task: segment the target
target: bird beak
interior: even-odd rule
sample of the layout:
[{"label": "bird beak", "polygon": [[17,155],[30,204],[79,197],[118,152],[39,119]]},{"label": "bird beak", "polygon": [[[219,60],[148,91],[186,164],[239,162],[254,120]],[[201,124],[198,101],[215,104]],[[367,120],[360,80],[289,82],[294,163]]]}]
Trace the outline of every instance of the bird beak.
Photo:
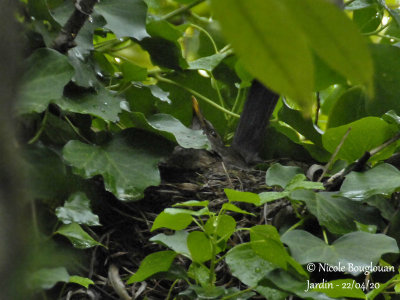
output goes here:
[{"label": "bird beak", "polygon": [[207,126],[204,117],[201,112],[200,109],[199,104],[196,98],[192,95],[192,104],[193,110],[195,113],[201,124],[201,126],[203,129],[203,130],[207,128]]}]

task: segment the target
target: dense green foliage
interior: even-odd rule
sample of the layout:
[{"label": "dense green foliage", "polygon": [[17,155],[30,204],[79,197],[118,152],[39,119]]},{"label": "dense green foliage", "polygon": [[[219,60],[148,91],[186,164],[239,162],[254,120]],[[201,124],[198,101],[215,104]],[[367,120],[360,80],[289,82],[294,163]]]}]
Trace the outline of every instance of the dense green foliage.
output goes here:
[{"label": "dense green foliage", "polygon": [[[45,220],[41,226],[35,223],[37,234],[52,237],[66,247],[64,236],[76,250],[104,246],[89,227],[102,226],[99,217],[90,209],[109,196],[124,202],[141,201],[148,186],[157,186],[161,181],[158,163],[172,152],[175,144],[185,148],[210,149],[210,144],[202,131],[191,129],[192,111],[191,95],[196,96],[204,114],[229,146],[251,82],[255,77],[281,96],[266,135],[266,146],[261,155],[264,159],[282,158],[327,164],[325,179],[344,168],[349,168],[368,151],[373,151],[364,172],[349,172],[339,190],[326,192],[321,180],[309,181],[300,168],[271,164],[266,174],[265,184],[269,189],[259,194],[225,189],[228,201],[216,208],[207,201],[187,201],[167,208],[154,219],[151,230],[170,229],[174,234],[159,233],[149,240],[170,249],[149,254],[125,284],[139,282],[160,274],[171,281],[171,292],[176,281],[187,281],[187,289],[178,296],[184,299],[249,299],[258,293],[269,299],[284,299],[288,294],[310,299],[354,298],[368,299],[400,291],[399,277],[394,270],[375,277],[362,271],[371,266],[395,266],[399,265],[398,250],[400,172],[393,165],[383,162],[398,151],[400,145],[396,138],[382,148],[400,130],[400,10],[396,1],[372,0],[349,0],[343,10],[325,0],[211,0],[100,0],[75,38],[76,45],[65,54],[54,50],[54,41],[75,9],[72,0],[21,0],[17,17],[23,28],[26,55],[18,102],[14,107],[29,187],[28,194],[37,205],[33,212]],[[71,276],[57,254],[54,260],[32,265],[30,287],[34,289],[50,289],[58,282],[77,284],[87,288],[95,283],[84,272]],[[240,226],[239,219],[256,217],[237,203],[261,207],[282,198],[286,199],[297,220],[290,226],[257,225],[246,229]],[[332,289],[319,288],[305,292],[312,270],[303,268],[311,263],[345,265]],[[216,286],[219,263],[226,263],[230,273],[248,288]],[[251,240],[235,244],[231,242],[232,235],[247,231]],[[177,256],[191,261],[187,269],[177,268]],[[315,224],[311,229],[304,225],[311,220]],[[356,266],[356,270],[348,269],[348,262]]]}]

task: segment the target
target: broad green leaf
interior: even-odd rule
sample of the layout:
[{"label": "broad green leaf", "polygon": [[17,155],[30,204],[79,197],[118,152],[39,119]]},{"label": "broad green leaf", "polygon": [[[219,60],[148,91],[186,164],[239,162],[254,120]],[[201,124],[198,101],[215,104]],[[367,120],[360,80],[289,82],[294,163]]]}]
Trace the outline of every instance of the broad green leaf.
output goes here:
[{"label": "broad green leaf", "polygon": [[55,151],[41,145],[37,145],[33,146],[30,146],[22,151],[22,156],[24,160],[25,171],[27,176],[26,180],[29,191],[28,194],[33,198],[45,199],[46,200],[58,198],[60,199],[68,197],[69,194],[73,188],[70,183],[73,181],[72,175],[67,173],[67,170],[60,156]]},{"label": "broad green leaf", "polygon": [[209,201],[207,200],[202,201],[194,200],[188,200],[188,201],[176,203],[172,205],[173,207],[180,206],[197,207],[207,207],[209,203]]},{"label": "broad green leaf", "polygon": [[179,208],[167,208],[163,211],[166,213],[171,215],[184,214],[190,215],[193,216],[198,216],[209,215],[210,213],[208,207],[205,207],[201,209],[196,211],[194,210]]},{"label": "broad green leaf", "polygon": [[285,188],[285,191],[293,191],[299,189],[318,189],[323,190],[324,188],[323,184],[320,182],[316,182],[308,181],[306,180],[306,176],[303,174],[296,174],[290,181]]},{"label": "broad green leaf", "polygon": [[161,135],[169,140],[177,142],[182,148],[206,149],[210,150],[211,148],[210,142],[208,141],[207,137],[202,130],[194,130],[186,127],[178,120],[172,116],[167,114],[158,114],[151,116],[146,119],[142,113],[133,113],[131,117],[134,123],[134,127],[142,128],[147,130]]},{"label": "broad green leaf", "polygon": [[90,178],[96,175],[102,175],[103,177],[106,189],[111,192],[118,198],[125,201],[142,199],[143,195],[144,189],[151,185],[158,185],[160,182],[160,177],[157,165],[158,161],[169,152],[170,146],[164,140],[150,134],[133,129],[127,129],[115,135],[109,142],[102,146],[84,144],[78,141],[71,141],[63,148],[63,155],[66,162],[72,166],[75,173],[85,178]]},{"label": "broad green leaf", "polygon": [[146,80],[147,76],[147,69],[146,69],[135,64],[129,61],[124,61],[121,66],[121,70],[123,75],[123,79],[128,82],[133,81],[142,81]]},{"label": "broad green leaf", "polygon": [[327,128],[336,127],[347,124],[362,118],[367,115],[365,111],[366,98],[365,94],[360,87],[355,87],[350,89],[343,93],[333,105],[329,112]]},{"label": "broad green leaf", "polygon": [[339,280],[334,280],[326,282],[321,287],[313,288],[312,291],[321,292],[332,298],[350,298],[365,299],[365,295],[361,288],[357,287],[354,279],[337,279]]},{"label": "broad green leaf", "polygon": [[161,212],[156,218],[151,229],[151,231],[153,231],[160,228],[168,228],[174,230],[182,230],[184,229],[192,223],[193,219],[191,215],[182,213],[180,214],[170,214],[165,212]]},{"label": "broad green leaf", "polygon": [[58,207],[55,212],[55,213],[59,220],[65,224],[69,224],[73,223],[84,224],[89,226],[93,226],[100,225],[99,221],[99,217],[97,215],[93,214],[90,208],[90,201],[84,193],[79,192],[70,196],[68,200],[65,202],[63,207]]},{"label": "broad green leaf", "polygon": [[231,203],[224,203],[221,209],[223,210],[230,211],[238,213],[250,215],[255,216],[254,214],[246,211],[242,209],[241,209],[235,205]]},{"label": "broad green leaf", "polygon": [[[322,137],[323,145],[329,152],[333,153],[349,128],[351,128],[350,132],[339,151],[335,159],[343,159],[352,162],[358,159],[367,151],[369,151],[382,144],[393,136],[396,132],[396,126],[390,125],[381,119],[376,117],[366,117],[345,125],[328,129]],[[388,152],[388,156],[392,155]]]},{"label": "broad green leaf", "polygon": [[283,188],[285,188],[287,185],[292,179],[292,178],[298,174],[303,174],[303,170],[301,168],[292,166],[284,166],[278,163],[276,163],[269,168],[266,173],[266,184],[270,186],[279,186]]},{"label": "broad green leaf", "polygon": [[[322,240],[305,231],[299,230],[292,230],[284,234],[281,239],[284,243],[288,245],[292,256],[301,264],[305,264],[311,262],[327,263],[331,266],[342,266],[345,271],[353,275],[357,275],[362,273],[362,269],[368,268],[372,265],[376,265],[382,255],[386,253],[398,253],[399,251],[396,241],[392,238],[382,234],[371,234],[366,232],[358,231],[349,233],[341,237],[329,245]],[[371,245],[379,245],[379,247],[371,247]]]},{"label": "broad green leaf", "polygon": [[215,235],[219,238],[221,238],[226,241],[230,238],[230,237],[235,231],[236,227],[236,223],[235,219],[231,216],[222,214],[222,215],[211,217],[209,218],[204,226],[204,231],[210,236]]},{"label": "broad green leaf", "polygon": [[[271,271],[276,268],[276,266],[257,255],[254,251],[250,243],[245,243],[236,246],[227,253],[225,260],[233,276],[234,276],[249,287],[257,285],[259,281]],[[275,289],[265,287],[261,290],[256,289],[265,297],[269,299],[282,300],[286,298],[286,294]]]},{"label": "broad green leaf", "polygon": [[361,84],[366,86],[370,94],[372,94],[373,63],[367,45],[366,40],[360,34],[356,25],[339,9],[334,5],[324,0],[306,0],[302,1],[292,0],[285,0],[284,2],[289,8],[298,25],[303,28],[310,48],[333,69],[337,71],[348,79],[354,84]]},{"label": "broad green leaf", "polygon": [[211,242],[207,236],[202,232],[198,231],[194,231],[190,233],[189,234],[187,238],[187,246],[190,252],[192,260],[195,262],[202,263],[207,261],[211,259],[212,257],[212,246]]},{"label": "broad green leaf", "polygon": [[396,213],[395,204],[390,198],[381,194],[377,194],[365,200],[365,202],[369,205],[377,208],[380,212],[383,218],[387,220],[391,220],[391,219],[395,214]]},{"label": "broad green leaf", "polygon": [[365,8],[375,4],[375,1],[373,0],[356,0],[345,6],[346,11],[347,10],[356,10]]},{"label": "broad green leaf", "polygon": [[57,52],[57,51],[46,48],[42,48],[37,50],[26,60],[25,64],[26,66],[20,89],[19,100],[16,106],[17,113],[22,114],[35,112],[40,113],[44,111],[52,100],[58,99],[62,97],[64,87],[71,79],[74,73],[74,69],[70,64],[67,57]]},{"label": "broad green leaf", "polygon": [[230,203],[231,202],[241,202],[250,203],[258,206],[260,202],[260,198],[258,194],[253,193],[249,192],[243,192],[235,190],[229,189],[224,189],[224,191]]},{"label": "broad green leaf", "polygon": [[76,47],[68,51],[68,57],[69,63],[74,67],[75,73],[72,80],[76,85],[87,88],[98,88],[102,85],[96,77],[94,70],[94,66],[88,61],[84,61],[83,55],[79,51]]},{"label": "broad green leaf", "polygon": [[94,92],[90,93],[82,93],[76,96],[63,97],[51,102],[56,104],[65,111],[78,113],[83,114],[89,114],[95,117],[98,117],[106,121],[115,122],[119,120],[118,114],[122,111],[121,107],[121,103],[123,99],[115,96],[103,88],[97,93]]},{"label": "broad green leaf", "polygon": [[291,192],[285,191],[283,192],[263,192],[259,194],[260,200],[260,205],[283,198],[287,197],[290,193]]},{"label": "broad green leaf", "polygon": [[70,277],[65,267],[60,267],[56,268],[44,268],[34,272],[29,276],[28,281],[29,286],[35,289],[50,289],[58,282],[68,282]]},{"label": "broad green leaf", "polygon": [[228,52],[223,52],[225,53],[220,53],[214,54],[210,56],[202,57],[196,60],[189,62],[189,69],[201,70],[205,70],[209,72],[212,72],[215,67],[220,64],[225,57],[230,53]]},{"label": "broad green leaf", "polygon": [[127,284],[129,284],[142,281],[157,273],[162,272],[166,272],[171,267],[172,263],[175,258],[177,254],[173,251],[159,251],[161,252],[156,252],[149,255],[145,257],[145,258],[141,263],[139,268],[135,274],[128,279]]},{"label": "broad green leaf", "polygon": [[75,283],[80,285],[86,288],[87,290],[89,287],[89,285],[93,285],[95,284],[91,279],[79,276],[70,276],[69,278],[69,282],[71,283]]},{"label": "broad green leaf", "polygon": [[264,259],[286,270],[287,268],[287,261],[289,256],[280,240],[279,234],[274,226],[270,225],[258,225],[251,228],[250,231],[251,245],[255,253]]},{"label": "broad green leaf", "polygon": [[147,7],[145,3],[141,0],[103,0],[95,5],[95,11],[103,16],[107,22],[106,28],[110,29],[118,37],[132,37],[139,40],[149,36],[146,31],[146,27],[145,23],[146,19]]},{"label": "broad green leaf", "polygon": [[400,171],[390,164],[381,164],[363,173],[356,172],[352,172],[346,176],[346,178],[341,187],[340,193],[344,196],[356,200],[363,200],[377,194],[390,195],[400,188]]},{"label": "broad green leaf", "polygon": [[290,198],[296,200],[303,201],[307,204],[307,208],[318,220],[320,225],[326,227],[331,232],[337,234],[342,234],[351,232],[357,230],[357,227],[355,221],[365,224],[369,224],[382,225],[379,213],[374,207],[367,206],[360,202],[354,201],[343,197],[339,197],[337,193],[323,192],[316,193],[309,191],[299,190],[291,193]]},{"label": "broad green leaf", "polygon": [[283,104],[278,114],[279,120],[284,122],[295,128],[298,132],[311,141],[316,145],[322,147],[321,133],[316,130],[313,124],[312,119],[304,116],[300,111],[289,108],[286,104]]},{"label": "broad green leaf", "polygon": [[400,49],[394,46],[379,44],[371,45],[371,51],[374,59],[375,73],[374,71],[375,95],[371,100],[367,102],[366,110],[370,115],[380,116],[390,110],[394,110],[400,114],[400,103],[398,100],[398,90],[395,83],[400,81]]},{"label": "broad green leaf", "polygon": [[62,235],[69,239],[75,248],[81,249],[85,249],[90,248],[96,246],[102,246],[102,244],[93,239],[88,233],[83,230],[79,224],[75,223],[72,223],[67,225],[63,225],[54,233]]},{"label": "broad green leaf", "polygon": [[172,250],[179,254],[181,254],[185,256],[190,258],[190,253],[187,246],[187,242],[188,232],[181,230],[180,231],[176,231],[173,235],[167,235],[163,233],[158,234],[150,239],[150,241],[159,243],[168,247]]},{"label": "broad green leaf", "polygon": [[311,93],[314,87],[313,64],[312,56],[304,33],[294,19],[286,3],[282,1],[269,1],[259,0],[249,1],[213,0],[212,7],[226,37],[233,47],[249,72],[274,91],[278,93],[289,97],[306,107],[310,107]]},{"label": "broad green leaf", "polygon": [[375,5],[363,9],[357,10],[353,12],[353,22],[357,24],[359,28],[362,33],[369,33],[374,31],[378,28],[382,21],[382,18],[384,14],[378,6],[379,5]]}]

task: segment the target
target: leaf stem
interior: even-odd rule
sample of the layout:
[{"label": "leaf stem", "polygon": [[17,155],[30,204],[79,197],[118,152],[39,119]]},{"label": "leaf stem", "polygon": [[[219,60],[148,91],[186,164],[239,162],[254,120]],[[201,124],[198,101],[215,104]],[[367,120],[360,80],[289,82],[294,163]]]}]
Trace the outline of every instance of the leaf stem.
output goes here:
[{"label": "leaf stem", "polygon": [[172,292],[172,291],[175,286],[179,281],[179,279],[176,279],[171,286],[169,290],[168,294],[166,298],[166,300],[169,300],[171,296]]},{"label": "leaf stem", "polygon": [[76,134],[87,143],[90,144],[92,144],[92,142],[90,141],[80,133],[78,128],[73,124],[67,116],[64,116],[64,117],[67,122],[71,127]]},{"label": "leaf stem", "polygon": [[39,129],[35,135],[35,136],[31,138],[28,142],[28,144],[32,144],[36,142],[40,137],[45,128],[46,123],[48,118],[48,107],[45,112]]},{"label": "leaf stem", "polygon": [[156,73],[155,77],[157,80],[177,86],[184,89],[188,92],[199,98],[203,100],[207,103],[211,105],[221,111],[231,116],[236,118],[240,118],[240,115],[234,113],[219,105],[212,100],[194,90],[174,81],[163,77],[157,74]]},{"label": "leaf stem", "polygon": [[211,42],[213,46],[215,53],[218,54],[219,52],[218,48],[214,40],[211,35],[210,35],[208,31],[207,31],[203,28],[202,27],[195,24],[192,24],[191,22],[190,26],[195,28],[204,33],[208,38]]},{"label": "leaf stem", "polygon": [[206,0],[197,0],[185,6],[179,8],[161,17],[161,20],[168,20],[183,13],[200,4]]},{"label": "leaf stem", "polygon": [[239,291],[230,295],[228,295],[222,298],[222,300],[230,299],[238,296],[245,293],[250,292],[256,288],[256,286],[252,286],[254,287],[250,287],[244,290]]},{"label": "leaf stem", "polygon": [[329,241],[327,236],[326,231],[325,229],[322,229],[322,231],[325,243],[328,245],[329,245]]}]

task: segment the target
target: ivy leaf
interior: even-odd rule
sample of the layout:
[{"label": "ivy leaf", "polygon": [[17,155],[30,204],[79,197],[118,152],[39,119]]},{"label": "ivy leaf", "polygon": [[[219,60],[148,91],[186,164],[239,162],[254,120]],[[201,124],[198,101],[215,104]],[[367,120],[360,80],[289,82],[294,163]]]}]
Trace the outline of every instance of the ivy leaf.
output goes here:
[{"label": "ivy leaf", "polygon": [[70,64],[67,57],[54,50],[46,48],[42,48],[35,51],[26,61],[26,70],[22,79],[22,83],[20,93],[19,100],[16,106],[17,113],[22,114],[35,112],[40,113],[44,111],[52,100],[58,99],[62,97],[64,87],[71,79],[74,73],[74,69]]},{"label": "ivy leaf", "polygon": [[91,279],[79,276],[70,276],[69,281],[71,283],[75,283],[80,285],[86,288],[87,290],[89,287],[89,285],[94,285],[94,283]]},{"label": "ivy leaf", "polygon": [[210,150],[211,146],[207,137],[202,130],[194,130],[186,127],[178,120],[172,116],[167,114],[156,114],[151,116],[146,119],[142,113],[133,113],[131,116],[135,127],[141,128],[151,132],[157,133],[168,139],[168,140],[175,141],[183,148],[206,149]]},{"label": "ivy leaf", "polygon": [[166,228],[178,231],[184,229],[192,223],[193,219],[191,215],[186,213],[174,214],[168,213],[164,211],[159,214],[154,221],[151,231],[153,231],[160,228]]},{"label": "ivy leaf", "polygon": [[110,92],[103,88],[102,87],[98,93],[93,92],[91,93],[83,93],[76,96],[63,97],[53,102],[59,106],[65,111],[78,113],[83,114],[89,114],[93,116],[98,117],[106,121],[115,122],[119,120],[118,114],[122,111],[121,106],[122,98],[117,97],[113,96]]},{"label": "ivy leaf", "polygon": [[93,214],[90,208],[90,201],[83,192],[79,192],[70,196],[68,200],[65,203],[63,207],[58,207],[55,212],[55,213],[59,220],[65,224],[69,224],[73,223],[84,224],[89,226],[93,226],[100,225],[99,221],[99,217],[97,215]]},{"label": "ivy leaf", "polygon": [[293,178],[294,177],[298,174],[303,174],[303,170],[301,168],[292,166],[284,166],[278,163],[275,164],[274,164],[267,170],[266,174],[266,178],[265,180],[267,185],[272,186],[279,186],[283,188],[285,188]]},{"label": "ivy leaf", "polygon": [[71,141],[63,148],[63,154],[65,161],[73,167],[73,172],[85,178],[90,178],[96,175],[102,175],[104,180],[106,190],[110,191],[118,198],[125,201],[136,200],[143,198],[144,189],[151,185],[160,185],[160,177],[157,164],[162,157],[168,154],[171,149],[170,144],[166,143],[163,139],[141,131],[133,129],[127,129],[117,134],[106,144],[102,146],[84,144],[78,141]]},{"label": "ivy leaf", "polygon": [[166,272],[170,267],[177,254],[173,251],[162,251],[153,253],[145,257],[136,273],[128,279],[127,284],[129,284],[142,281],[157,273],[162,272]]},{"label": "ivy leaf", "polygon": [[37,271],[31,274],[28,279],[28,284],[35,289],[50,289],[58,282],[68,282],[70,277],[65,267],[59,267],[57,268],[44,268]]},{"label": "ivy leaf", "polygon": [[149,36],[147,32],[145,23],[146,19],[147,7],[145,3],[141,0],[103,0],[96,4],[94,8],[95,11],[103,16],[107,22],[106,27],[112,31],[118,37],[132,37],[139,40]]},{"label": "ivy leaf", "polygon": [[390,164],[381,164],[363,173],[353,172],[347,175],[341,187],[340,193],[344,196],[356,200],[362,200],[378,194],[389,195],[400,188],[400,171]]},{"label": "ivy leaf", "polygon": [[235,190],[229,189],[224,189],[224,191],[228,198],[229,202],[241,202],[250,203],[258,206],[260,202],[260,196],[257,194],[249,192],[243,192]]},{"label": "ivy leaf", "polygon": [[[291,254],[299,263],[304,264],[311,262],[317,262],[326,263],[332,266],[343,266],[344,270],[355,276],[361,273],[363,268],[369,267],[377,264],[381,256],[386,253],[398,253],[399,251],[396,240],[383,234],[375,234],[359,231],[349,233],[341,237],[329,245],[320,239],[305,231],[299,230],[292,230],[284,234],[280,240],[289,246]],[[371,245],[379,245],[379,247],[371,247]]]},{"label": "ivy leaf", "polygon": [[85,249],[90,248],[96,246],[103,246],[103,245],[92,238],[88,233],[83,230],[79,224],[75,223],[72,223],[67,225],[63,225],[54,233],[62,235],[69,239],[75,248],[81,249]]},{"label": "ivy leaf", "polygon": [[246,68],[250,72],[267,86],[276,92],[289,97],[306,107],[311,106],[310,95],[314,88],[314,77],[313,60],[305,35],[293,18],[285,2],[281,1],[269,1],[259,0],[249,1],[213,0],[212,7],[226,37],[230,41]]},{"label": "ivy leaf", "polygon": [[[366,117],[345,125],[328,129],[322,137],[323,145],[329,152],[333,153],[348,129],[351,128],[351,130],[346,140],[345,140],[336,157],[338,159],[343,159],[352,162],[358,159],[366,152],[382,144],[396,133],[396,126],[390,125],[381,119],[376,117]],[[388,152],[387,155],[389,156],[392,154]]]},{"label": "ivy leaf", "polygon": [[[277,267],[270,262],[266,261],[255,253],[250,243],[244,243],[234,247],[228,252],[225,260],[233,275],[246,285],[251,287],[257,285],[259,281],[271,271]],[[263,287],[262,292],[257,289],[263,296],[269,299],[284,300],[286,294],[275,289]]]},{"label": "ivy leaf", "polygon": [[376,209],[369,206],[365,206],[363,203],[354,201],[343,197],[339,197],[337,193],[321,192],[317,193],[310,191],[298,190],[291,193],[290,198],[296,200],[303,201],[307,204],[307,208],[318,220],[320,225],[326,227],[331,232],[337,234],[342,234],[351,232],[357,230],[355,221],[365,224],[381,224],[382,222]]}]

